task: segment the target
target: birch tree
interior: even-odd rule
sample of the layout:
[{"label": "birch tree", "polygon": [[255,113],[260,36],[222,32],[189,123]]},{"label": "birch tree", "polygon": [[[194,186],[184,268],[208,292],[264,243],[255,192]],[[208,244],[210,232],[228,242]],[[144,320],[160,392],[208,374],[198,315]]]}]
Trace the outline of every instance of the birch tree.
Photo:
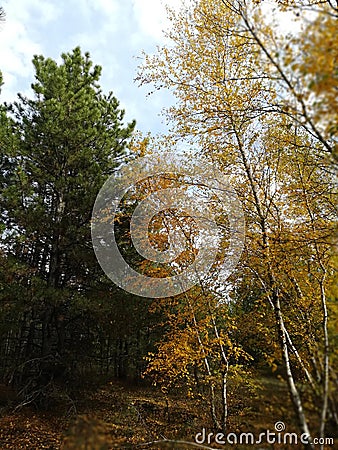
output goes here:
[{"label": "birch tree", "polygon": [[[324,436],[327,417],[329,390],[329,363],[327,290],[335,270],[332,257],[336,211],[332,171],[336,156],[335,108],[330,112],[327,107],[334,92],[337,80],[334,68],[334,50],[330,53],[327,69],[329,80],[327,84],[321,81],[313,65],[318,39],[326,46],[325,37],[332,33],[331,20],[336,20],[328,14],[323,32],[314,18],[315,32],[310,34],[308,28],[294,36],[280,32],[275,23],[265,20],[261,7],[255,2],[236,2],[201,0],[191,7],[178,13],[169,11],[172,27],[168,34],[172,46],[160,48],[156,56],[146,57],[138,78],[141,83],[153,83],[155,87],[171,89],[176,99],[176,104],[167,111],[167,117],[173,126],[171,132],[174,137],[195,145],[196,149],[212,158],[231,179],[246,210],[247,228],[246,250],[239,269],[251,275],[261,290],[267,307],[272,308],[284,373],[300,430],[310,436],[307,447],[312,449],[311,436]],[[318,429],[311,431],[294,369],[299,364],[321,400],[318,406]],[[315,377],[309,361],[319,359],[320,375]],[[296,328],[305,322],[315,333],[308,336],[303,325],[300,331]],[[318,103],[312,97],[319,89]],[[300,350],[306,342],[309,353]],[[317,327],[318,321],[322,326],[320,332]],[[324,110],[329,119],[324,119]],[[305,78],[300,75],[307,71]]]}]

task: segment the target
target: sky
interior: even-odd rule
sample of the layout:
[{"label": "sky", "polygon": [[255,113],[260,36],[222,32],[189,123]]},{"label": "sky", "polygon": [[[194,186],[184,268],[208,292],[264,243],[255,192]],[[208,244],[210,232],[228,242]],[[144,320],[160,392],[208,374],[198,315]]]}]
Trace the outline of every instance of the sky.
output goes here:
[{"label": "sky", "polygon": [[[160,115],[162,108],[170,104],[171,98],[168,93],[159,92],[149,97],[145,96],[151,87],[139,87],[134,80],[143,50],[149,54],[156,52],[156,46],[165,43],[164,31],[169,25],[162,0],[16,0],[0,0],[0,4],[6,11],[6,20],[0,30],[0,68],[5,82],[0,95],[0,101],[13,102],[19,92],[31,97],[30,85],[35,80],[32,59],[35,54],[41,55],[60,61],[61,53],[70,51],[79,44],[83,52],[89,51],[93,62],[102,66],[103,70],[100,83],[104,92],[112,91],[120,102],[120,106],[126,111],[125,121],[136,119],[138,129],[144,132],[161,133],[167,129],[163,119]],[[165,4],[178,9],[181,0],[166,0]]]}]

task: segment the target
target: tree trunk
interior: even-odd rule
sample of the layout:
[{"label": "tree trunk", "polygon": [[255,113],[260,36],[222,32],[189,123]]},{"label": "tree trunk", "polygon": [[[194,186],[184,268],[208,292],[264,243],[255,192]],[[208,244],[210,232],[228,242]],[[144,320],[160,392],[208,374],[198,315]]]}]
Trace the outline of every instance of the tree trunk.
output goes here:
[{"label": "tree trunk", "polygon": [[276,323],[278,328],[280,345],[281,345],[282,355],[286,371],[287,381],[292,402],[294,407],[301,431],[308,436],[308,444],[304,444],[306,449],[314,449],[314,445],[310,443],[313,442],[312,441],[306,418],[304,412],[301,399],[295,383],[291,367],[287,342],[286,331],[281,310],[280,300],[276,291],[273,296],[274,298],[274,302]]}]

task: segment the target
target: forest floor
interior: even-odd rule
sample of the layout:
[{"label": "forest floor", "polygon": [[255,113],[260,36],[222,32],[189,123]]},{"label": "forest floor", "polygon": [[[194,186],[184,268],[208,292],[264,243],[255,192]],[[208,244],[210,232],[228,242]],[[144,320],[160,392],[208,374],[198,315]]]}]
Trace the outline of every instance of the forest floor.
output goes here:
[{"label": "forest floor", "polygon": [[[110,382],[93,390],[84,390],[77,393],[76,400],[64,399],[55,403],[54,409],[46,411],[39,411],[27,406],[15,411],[8,408],[2,410],[0,417],[0,449],[27,450],[51,449],[98,450],[138,448],[136,449],[157,449],[230,448],[242,450],[251,448],[268,449],[283,449],[302,448],[302,445],[287,444],[269,443],[263,438],[261,445],[240,445],[239,438],[241,433],[253,433],[257,440],[260,433],[275,432],[275,422],[283,422],[286,428],[284,432],[295,432],[294,417],[285,384],[277,378],[260,378],[259,389],[255,392],[249,387],[244,385],[240,397],[246,401],[239,401],[238,389],[233,391],[233,397],[229,394],[229,410],[228,431],[237,435],[238,443],[216,445],[213,437],[208,445],[207,436],[211,429],[208,417],[208,408],[178,392],[167,397],[156,388],[142,385],[135,386],[117,381]],[[195,435],[202,432],[206,428],[206,437],[203,442],[203,435],[199,435],[196,442]],[[169,441],[181,441],[175,444]]]}]

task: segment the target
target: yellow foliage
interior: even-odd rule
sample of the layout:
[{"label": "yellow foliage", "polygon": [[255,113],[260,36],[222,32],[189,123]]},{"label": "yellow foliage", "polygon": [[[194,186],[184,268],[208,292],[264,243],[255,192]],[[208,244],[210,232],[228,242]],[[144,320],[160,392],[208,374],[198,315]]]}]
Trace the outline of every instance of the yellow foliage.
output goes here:
[{"label": "yellow foliage", "polygon": [[[236,2],[199,0],[185,11],[171,12],[172,28],[169,34],[173,45],[159,49],[158,55],[146,57],[138,78],[141,83],[152,83],[156,86],[172,89],[177,101],[166,113],[173,124],[172,136],[194,144],[198,151],[209,156],[228,176],[243,204],[247,225],[246,246],[241,261],[231,279],[233,289],[231,299],[249,310],[255,323],[246,323],[242,310],[239,329],[232,328],[231,314],[225,308],[224,321],[219,325],[223,333],[213,334],[214,318],[219,316],[216,307],[208,308],[208,298],[190,300],[194,308],[180,309],[179,305],[190,305],[181,297],[168,322],[172,328],[151,360],[148,372],[158,371],[162,383],[168,376],[170,384],[175,377],[192,380],[191,365],[202,367],[205,355],[218,363],[218,375],[222,370],[222,348],[228,357],[247,358],[241,342],[261,350],[265,342],[268,347],[264,355],[274,370],[282,349],[284,357],[309,379],[319,380],[315,390],[323,390],[322,381],[328,374],[327,332],[333,328],[326,316],[328,297],[333,281],[331,274],[337,267],[332,252],[336,237],[336,190],[332,173],[337,156],[337,125],[338,121],[336,15],[330,13],[327,5],[320,5],[321,12],[309,18],[304,14],[299,17],[300,31],[282,32],[273,20],[266,20],[259,1]],[[205,379],[215,383],[213,371],[205,371]],[[300,2],[283,2],[285,7],[300,8]],[[313,373],[313,365],[323,371],[322,378]],[[259,334],[246,340],[245,331],[254,334],[255,329]]]}]

